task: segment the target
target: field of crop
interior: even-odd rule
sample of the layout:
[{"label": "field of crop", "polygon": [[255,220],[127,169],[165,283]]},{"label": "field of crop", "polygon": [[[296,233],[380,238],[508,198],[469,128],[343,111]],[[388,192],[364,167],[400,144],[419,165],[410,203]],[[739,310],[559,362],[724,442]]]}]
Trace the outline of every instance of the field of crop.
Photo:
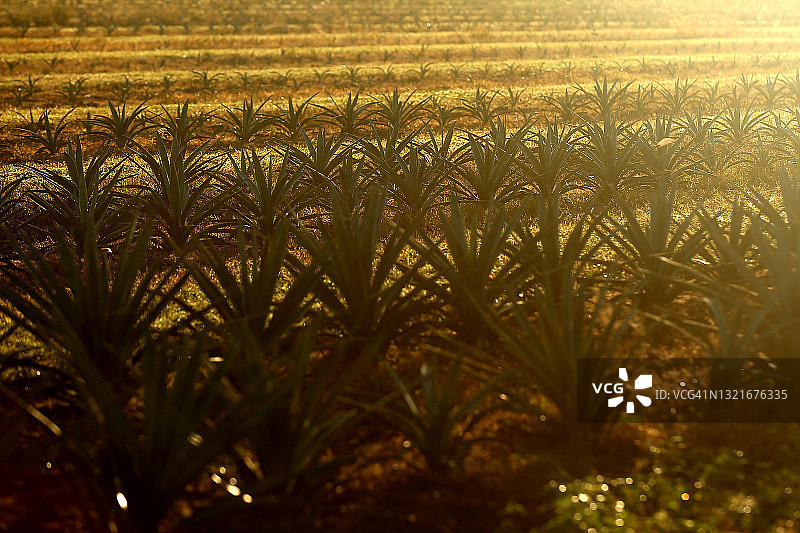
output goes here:
[{"label": "field of crop", "polygon": [[[618,359],[649,360],[666,374],[691,371],[696,385],[719,389],[738,382],[800,394],[796,354],[800,335],[800,2],[650,0],[325,2],[10,0],[0,7],[0,429],[0,531],[148,532],[243,531],[343,532],[800,531],[797,401],[770,403],[762,418],[728,413],[723,423],[708,423],[709,413],[668,399],[631,413],[579,388],[586,371],[592,384],[617,375]],[[685,358],[736,361],[733,371],[716,362],[705,371]]]}]

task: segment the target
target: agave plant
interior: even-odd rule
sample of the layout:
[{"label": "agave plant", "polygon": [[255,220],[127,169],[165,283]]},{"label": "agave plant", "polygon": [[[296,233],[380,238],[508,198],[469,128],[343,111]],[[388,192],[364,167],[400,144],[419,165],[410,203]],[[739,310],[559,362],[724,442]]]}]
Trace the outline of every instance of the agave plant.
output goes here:
[{"label": "agave plant", "polygon": [[[348,400],[353,388],[362,377],[365,363],[374,357],[375,345],[368,346],[359,358],[353,360],[351,352],[341,346],[322,351],[314,342],[317,324],[308,324],[295,341],[274,358],[262,359],[263,372],[249,374],[249,379],[233,390],[261,390],[262,398],[255,398],[235,393],[236,405],[259,400],[249,411],[258,414],[258,423],[249,427],[244,440],[235,446],[226,463],[233,466],[236,477],[228,486],[228,492],[246,499],[246,503],[229,498],[228,504],[197,513],[186,525],[192,528],[211,524],[220,519],[219,509],[235,510],[245,523],[281,505],[294,503],[294,510],[301,506],[327,483],[335,480],[340,466],[355,457],[351,451],[331,449],[363,416],[373,410],[368,406],[354,406],[354,402]],[[239,345],[233,343],[235,351],[257,348],[246,343]],[[229,523],[230,513],[221,517]],[[229,347],[227,357],[233,355]]]},{"label": "agave plant", "polygon": [[159,136],[156,141],[156,155],[140,147],[136,153],[143,164],[137,160],[136,164],[144,171],[150,183],[139,188],[142,192],[141,203],[143,211],[149,214],[156,222],[156,229],[162,243],[181,249],[187,247],[197,240],[209,237],[228,226],[228,222],[219,218],[228,195],[219,193],[218,186],[215,181],[221,162],[218,156],[207,156],[206,151],[209,141],[189,152],[187,147],[173,142],[168,149],[163,139]]},{"label": "agave plant", "polygon": [[385,194],[375,194],[366,199],[363,210],[351,212],[345,197],[334,190],[331,194],[330,223],[321,225],[316,232],[301,228],[297,237],[301,245],[322,267],[322,275],[331,283],[319,285],[316,296],[329,312],[336,332],[349,342],[354,353],[360,353],[368,340],[376,340],[380,345],[402,335],[411,333],[420,327],[419,319],[435,309],[430,295],[425,295],[420,286],[414,283],[417,270],[425,263],[420,257],[405,265],[403,258],[408,252],[410,237],[416,229],[416,224],[412,223],[403,228],[395,227],[387,238],[381,240],[381,228],[384,222]]},{"label": "agave plant", "polygon": [[741,104],[728,104],[717,117],[720,125],[720,136],[724,137],[732,146],[728,150],[733,150],[751,139],[758,134],[763,125],[768,113],[755,111],[752,102],[747,108],[743,110]]},{"label": "agave plant", "polygon": [[555,109],[560,114],[562,119],[568,123],[580,118],[580,114],[587,105],[584,93],[578,90],[571,91],[565,87],[563,96],[546,95],[542,98]]},{"label": "agave plant", "polygon": [[527,91],[527,87],[520,89],[515,91],[511,86],[507,86],[505,93],[501,93],[506,101],[508,102],[508,109],[514,112],[518,111],[522,103],[522,95]]},{"label": "agave plant", "polygon": [[798,225],[800,221],[800,189],[787,170],[782,167],[778,173],[783,210],[777,208],[761,194],[753,189],[750,190],[750,199],[757,209],[749,216],[756,259],[755,265],[749,265],[746,258],[738,257],[728,247],[729,257],[734,258],[739,271],[745,278],[748,286],[755,294],[759,306],[770,308],[764,319],[764,337],[770,340],[763,348],[768,354],[780,357],[790,352],[799,340],[797,333],[797,296],[800,292],[797,276],[797,259],[800,248]]},{"label": "agave plant", "polygon": [[162,106],[162,114],[158,115],[153,122],[154,126],[162,129],[169,137],[172,143],[177,143],[178,146],[184,146],[195,140],[203,138],[201,130],[206,122],[212,117],[207,113],[190,114],[188,99],[183,104],[176,106],[174,115]]},{"label": "agave plant", "polygon": [[247,72],[236,72],[236,74],[239,78],[242,88],[250,92],[257,90],[263,83],[263,78],[259,76],[251,74]]},{"label": "agave plant", "polygon": [[[412,147],[405,155],[395,152],[395,165],[388,166],[377,164],[381,182],[386,186],[392,204],[403,224],[415,220],[421,219],[426,213],[440,205],[446,188],[445,181],[447,174],[446,161],[440,158],[429,161],[424,151],[416,147]],[[448,145],[452,138],[452,128],[445,140]]]},{"label": "agave plant", "polygon": [[[68,442],[92,479],[100,508],[107,511],[116,529],[125,532],[155,532],[176,526],[175,519],[169,517],[176,502],[187,495],[186,486],[199,483],[208,472],[213,461],[233,452],[235,444],[262,422],[277,400],[266,396],[263,382],[240,391],[232,398],[225,385],[230,363],[213,364],[202,341],[146,343],[142,353],[134,409],[130,407],[130,398],[114,395],[115,382],[93,375],[80,386],[80,394],[89,407],[83,420],[68,432]],[[228,498],[220,495],[211,503],[224,504]],[[87,363],[84,373],[89,375],[94,369]],[[206,507],[198,511],[209,513],[211,509]]]},{"label": "agave plant", "polygon": [[677,79],[671,89],[667,87],[660,87],[659,92],[666,105],[666,110],[673,115],[677,115],[684,110],[688,108],[689,104],[696,96],[698,92],[694,89],[695,81]]},{"label": "agave plant", "polygon": [[344,136],[328,135],[324,129],[320,129],[313,140],[301,126],[298,131],[302,137],[303,144],[302,148],[291,145],[288,146],[288,151],[292,161],[307,172],[313,181],[324,183],[328,176],[332,175],[341,163],[347,152],[343,147],[346,140]]},{"label": "agave plant", "polygon": [[291,96],[289,96],[287,106],[284,108],[278,104],[279,113],[276,119],[276,123],[286,137],[291,141],[296,141],[301,134],[301,130],[305,129],[312,125],[317,118],[317,114],[310,114],[309,109],[315,96],[315,94],[296,105]]},{"label": "agave plant", "polygon": [[711,186],[718,185],[727,181],[727,176],[737,167],[748,162],[747,158],[741,149],[727,150],[724,142],[719,140],[719,134],[714,129],[707,133],[703,143],[697,144],[693,154],[694,166],[699,176],[706,176],[712,180]]},{"label": "agave plant", "polygon": [[77,104],[82,94],[84,83],[89,79],[85,77],[80,77],[74,80],[67,80],[62,89],[57,92],[66,99],[68,105],[73,106]]},{"label": "agave plant", "polygon": [[451,107],[443,103],[438,99],[433,97],[429,99],[429,104],[425,109],[426,114],[430,121],[435,122],[441,131],[445,131],[462,116],[462,111],[457,107]]},{"label": "agave plant", "polygon": [[50,120],[50,111],[46,110],[34,121],[32,114],[27,124],[21,128],[17,128],[20,138],[33,143],[36,145],[40,145],[36,153],[46,153],[52,156],[57,155],[67,141],[65,131],[68,125],[67,119],[74,109],[73,108],[60,118],[57,123],[52,124]]},{"label": "agave plant", "polygon": [[477,88],[474,96],[472,100],[462,99],[462,105],[457,108],[462,114],[476,120],[482,128],[486,128],[494,121],[499,119],[499,117],[507,112],[508,108],[503,105],[493,105],[498,93],[489,94],[488,91],[483,91]]},{"label": "agave plant", "polygon": [[224,74],[220,72],[212,74],[205,70],[200,71],[192,71],[193,77],[197,82],[200,90],[215,94],[216,94],[219,81],[225,78]]},{"label": "agave plant", "polygon": [[[523,222],[517,226],[513,239],[518,242],[517,261],[528,268],[529,279],[526,284],[516,289],[520,299],[524,299],[530,290],[544,291],[556,300],[560,300],[559,291],[571,291],[570,287],[579,280],[589,280],[603,273],[608,274],[609,265],[599,258],[599,250],[604,242],[598,236],[600,222],[605,215],[605,211],[584,214],[576,220],[567,220],[562,212],[561,199],[557,197],[551,201],[540,197],[535,199],[536,226],[531,226]],[[594,275],[589,274],[590,269],[594,271]]]},{"label": "agave plant", "polygon": [[485,341],[490,337],[481,316],[485,308],[496,312],[509,302],[514,300],[521,287],[525,286],[531,272],[529,263],[520,260],[520,251],[514,242],[513,237],[524,211],[524,207],[509,215],[503,207],[491,205],[487,210],[482,221],[474,209],[469,212],[455,202],[451,202],[449,211],[439,210],[440,227],[443,235],[442,243],[424,234],[415,245],[418,251],[434,267],[435,278],[441,278],[444,283],[430,283],[428,290],[434,293],[450,312],[451,319],[446,322],[447,327],[457,332],[466,342]]},{"label": "agave plant", "polygon": [[505,123],[498,121],[493,134],[480,137],[468,132],[468,141],[454,155],[455,169],[458,173],[462,183],[454,182],[464,197],[479,202],[484,205],[495,203],[504,204],[521,196],[523,192],[512,172],[518,144],[515,140],[524,137],[526,130],[521,128],[510,137],[506,135]]},{"label": "agave plant", "polygon": [[578,359],[597,359],[596,371],[602,371],[602,361],[617,354],[621,342],[629,331],[633,312],[623,298],[612,299],[605,288],[595,291],[591,282],[577,280],[571,276],[563,276],[563,286],[550,288],[546,286],[538,287],[528,295],[525,302],[512,306],[513,318],[510,322],[501,321],[489,312],[483,317],[495,331],[502,351],[510,360],[506,367],[507,377],[514,382],[533,388],[539,410],[549,418],[554,418],[570,427],[577,419],[579,408],[582,415],[593,416],[600,409],[607,409],[606,403],[579,405],[576,389]]},{"label": "agave plant", "polygon": [[257,108],[254,104],[251,96],[249,101],[245,100],[240,107],[231,109],[223,104],[225,112],[220,119],[227,125],[227,129],[234,137],[236,141],[236,146],[240,148],[247,146],[261,136],[266,129],[272,125],[274,118],[261,113],[261,109],[266,105],[267,101],[262,102]]},{"label": "agave plant", "polygon": [[651,84],[644,85],[640,83],[637,87],[636,93],[632,95],[630,99],[631,109],[631,113],[634,119],[643,118],[648,115],[649,111],[655,102],[655,86]]},{"label": "agave plant", "polygon": [[800,103],[800,70],[796,70],[794,77],[790,77],[786,75],[781,79],[782,85],[789,98],[795,102],[795,104]]},{"label": "agave plant", "polygon": [[668,186],[676,185],[688,175],[694,169],[693,152],[693,144],[686,141],[687,131],[679,132],[674,118],[670,115],[665,117],[656,117],[652,122],[648,122],[642,135],[642,141],[639,146],[642,169],[646,179],[650,185],[663,181]]},{"label": "agave plant", "polygon": [[640,136],[626,126],[618,124],[615,115],[607,115],[602,122],[591,120],[584,123],[585,140],[579,148],[583,178],[588,186],[593,190],[601,204],[622,191],[635,185],[639,180],[639,173],[635,162],[641,140]]},{"label": "agave plant", "polygon": [[[251,348],[244,353],[242,363],[248,363],[242,370],[252,372],[262,370],[266,358],[278,356],[285,341],[296,338],[296,330],[301,327],[313,301],[312,295],[320,279],[318,265],[305,266],[288,253],[288,223],[284,221],[279,226],[273,239],[269,242],[253,231],[250,239],[246,239],[245,232],[241,227],[237,233],[238,249],[236,269],[231,269],[225,258],[213,247],[200,246],[201,263],[192,264],[193,277],[222,321],[228,336],[247,342]],[[293,273],[289,278],[284,273],[285,268]],[[281,294],[288,283],[286,294]]]},{"label": "agave plant", "polygon": [[759,85],[757,88],[761,98],[761,103],[766,110],[773,110],[779,108],[785,99],[785,96],[780,85],[780,79],[777,75],[773,77],[767,77],[763,86]]},{"label": "agave plant", "polygon": [[755,146],[749,150],[744,155],[749,175],[757,182],[768,182],[776,173],[779,164],[786,164],[786,160],[783,159],[778,143],[773,139],[769,139],[765,140],[765,136],[757,132]]},{"label": "agave plant", "polygon": [[729,200],[730,208],[721,214],[712,214],[702,208],[700,212],[700,225],[702,229],[708,236],[705,248],[700,251],[700,256],[708,266],[705,270],[707,275],[718,281],[721,286],[744,286],[744,281],[738,267],[740,258],[750,257],[754,242],[752,230],[747,220],[753,216],[748,211],[746,203],[739,195]]},{"label": "agave plant", "polygon": [[166,267],[162,261],[148,259],[150,231],[145,227],[136,240],[132,230],[112,262],[107,253],[94,244],[94,235],[88,233],[80,257],[77,248],[55,231],[58,265],[53,265],[24,233],[15,244],[16,252],[24,266],[24,271],[7,271],[10,281],[0,287],[3,301],[2,311],[53,351],[59,364],[64,364],[85,378],[109,379],[121,387],[132,367],[140,358],[144,339],[155,332],[155,322],[172,301],[187,277],[177,273],[174,267]]},{"label": "agave plant", "polygon": [[[471,376],[460,358],[446,365],[434,356],[420,366],[419,378],[407,384],[396,370],[387,365],[388,372],[400,396],[394,403],[383,402],[377,410],[378,415],[402,432],[420,452],[424,458],[426,467],[433,473],[442,474],[458,467],[473,445],[493,436],[475,430],[475,426],[487,415],[491,413],[496,405],[485,405],[495,385],[485,375]],[[480,385],[464,395],[466,378],[478,378]]]},{"label": "agave plant", "polygon": [[643,308],[647,309],[653,306],[666,306],[687,288],[686,276],[692,266],[692,262],[705,246],[705,233],[692,228],[699,208],[689,213],[680,223],[674,226],[674,212],[677,187],[660,180],[656,185],[650,200],[650,210],[648,223],[642,223],[631,205],[619,198],[614,201],[623,216],[623,220],[618,220],[612,216],[607,216],[602,225],[607,241],[617,252],[623,262],[633,269],[637,280],[633,291],[637,292]]},{"label": "agave plant", "polygon": [[252,148],[250,152],[241,152],[239,163],[229,154],[229,161],[233,170],[227,187],[235,210],[235,216],[249,228],[255,231],[265,239],[270,240],[274,237],[281,222],[287,220],[308,220],[307,212],[314,204],[317,198],[314,187],[305,183],[302,169],[292,164],[289,147],[284,152],[278,165],[271,156],[266,170],[261,159]]},{"label": "agave plant", "polygon": [[[758,353],[759,349],[765,345],[765,339],[762,338],[763,320],[770,307],[765,307],[755,314],[749,307],[750,303],[741,291],[731,291],[729,287],[724,293],[717,292],[711,296],[703,299],[710,312],[714,324],[715,342],[706,335],[707,331],[701,331],[699,335],[692,335],[693,339],[705,348],[710,357],[735,359],[750,356]],[[730,385],[731,379],[720,383]]]},{"label": "agave plant", "polygon": [[777,123],[773,129],[774,133],[776,151],[782,159],[792,162],[797,162],[800,158],[800,132],[797,125],[797,117],[795,116],[792,120],[785,122],[781,121]]},{"label": "agave plant", "polygon": [[424,111],[423,110],[428,98],[421,99],[417,101],[412,101],[415,91],[404,98],[401,98],[399,91],[396,87],[391,95],[384,94],[379,98],[375,98],[375,105],[376,123],[390,132],[390,136],[397,137],[414,123],[422,119]]},{"label": "agave plant", "polygon": [[127,107],[127,102],[123,100],[121,106],[116,106],[108,100],[109,116],[94,114],[89,122],[91,129],[90,135],[99,139],[105,144],[113,146],[119,151],[135,143],[135,139],[148,130],[152,128],[153,124],[148,124],[145,115],[145,102],[141,103],[128,114]]},{"label": "agave plant", "polygon": [[[327,199],[323,193],[315,195],[316,201],[323,209],[323,216],[326,216],[333,211],[332,203],[340,203],[344,213],[359,213],[363,211],[371,195],[380,193],[381,189],[375,171],[366,165],[366,158],[356,158],[353,150],[347,150],[343,159],[336,172],[328,178],[327,187],[329,194]],[[308,218],[312,224],[305,223],[308,226],[320,223],[319,217],[315,218],[310,214]]]},{"label": "agave plant", "polygon": [[86,161],[79,137],[74,145],[70,142],[65,157],[67,171],[66,176],[51,168],[40,169],[30,166],[26,168],[42,181],[43,188],[28,193],[40,210],[39,217],[43,219],[44,227],[52,225],[70,236],[79,256],[83,257],[85,244],[107,246],[120,238],[125,230],[124,211],[118,188],[122,175],[121,163],[103,169],[110,154],[107,149],[95,154],[90,161]]},{"label": "agave plant", "polygon": [[113,96],[115,96],[119,101],[124,102],[126,101],[141,80],[139,79],[132,79],[125,73],[122,80],[113,81],[110,85],[110,90]]},{"label": "agave plant", "polygon": [[358,84],[359,73],[363,68],[355,66],[345,65],[346,72],[345,77],[349,84],[354,86]]},{"label": "agave plant", "polygon": [[596,114],[604,120],[618,112],[622,105],[629,97],[629,88],[632,83],[622,84],[618,82],[613,82],[609,84],[607,78],[603,77],[602,84],[598,78],[595,81],[591,91],[580,85],[578,85],[574,88],[583,95],[583,100],[586,106],[591,107]]},{"label": "agave plant", "polygon": [[699,107],[696,113],[685,112],[680,118],[676,119],[676,122],[692,143],[698,145],[703,143],[714,129],[717,123],[717,116],[709,116],[704,113],[703,107]]},{"label": "agave plant", "polygon": [[567,173],[571,159],[576,155],[572,143],[577,129],[561,125],[556,121],[551,123],[548,121],[544,129],[533,133],[533,147],[520,137],[516,139],[519,157],[516,162],[517,166],[521,171],[527,188],[533,193],[547,200],[551,201],[570,189],[574,185],[570,183]]},{"label": "agave plant", "polygon": [[395,153],[403,153],[417,143],[416,138],[421,131],[417,129],[412,129],[406,133],[401,134],[396,129],[379,129],[374,123],[372,124],[373,132],[370,138],[365,138],[359,139],[358,146],[365,154],[371,165],[391,169],[396,172],[399,171],[395,158]]},{"label": "agave plant", "polygon": [[713,83],[707,82],[705,86],[698,91],[698,99],[701,103],[698,104],[698,108],[702,108],[704,103],[710,111],[718,108],[721,102],[723,102],[727,99],[727,95],[720,89],[719,82],[715,82]]},{"label": "agave plant", "polygon": [[[39,90],[38,83],[45,77],[43,76],[36,78],[34,78],[31,74],[27,74],[27,79],[22,81],[20,86],[15,87],[17,95],[23,95],[24,99],[29,99],[33,97],[35,93]],[[16,98],[19,99],[19,96]]]},{"label": "agave plant", "polygon": [[367,127],[374,112],[375,102],[368,102],[363,104],[359,104],[359,98],[360,94],[357,90],[355,93],[348,92],[347,100],[343,104],[338,103],[331,95],[331,107],[324,108],[320,120],[337,127],[342,134],[347,135],[355,135],[363,130]]}]

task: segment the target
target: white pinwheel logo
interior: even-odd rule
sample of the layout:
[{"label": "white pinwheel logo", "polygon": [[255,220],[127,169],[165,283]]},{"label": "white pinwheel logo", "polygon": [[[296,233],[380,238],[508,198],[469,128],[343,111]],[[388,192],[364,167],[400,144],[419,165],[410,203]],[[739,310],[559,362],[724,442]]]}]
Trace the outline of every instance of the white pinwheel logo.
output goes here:
[{"label": "white pinwheel logo", "polygon": [[[634,382],[634,391],[642,390],[652,388],[652,374],[644,374],[637,377]],[[608,399],[608,406],[613,408],[621,404],[624,400],[624,396],[620,395]],[[644,395],[636,394],[635,397],[642,405],[646,407],[651,405],[652,401],[650,397]],[[624,382],[628,382],[628,374],[626,368],[619,368],[619,378]],[[626,401],[626,413],[634,413],[636,404],[632,401]]]}]

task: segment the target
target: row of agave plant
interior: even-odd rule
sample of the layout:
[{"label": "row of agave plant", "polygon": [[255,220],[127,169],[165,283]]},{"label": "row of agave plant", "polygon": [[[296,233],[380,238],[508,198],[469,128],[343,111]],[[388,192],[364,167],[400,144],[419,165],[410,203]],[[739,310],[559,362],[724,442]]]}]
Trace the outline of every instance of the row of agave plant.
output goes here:
[{"label": "row of agave plant", "polygon": [[[122,88],[119,105],[108,101],[108,113],[88,113],[84,119],[76,119],[71,110],[55,121],[48,109],[35,116],[31,111],[12,122],[9,133],[43,153],[52,156],[59,154],[70,136],[81,130],[84,137],[122,149],[155,131],[168,136],[177,128],[188,129],[183,134],[190,138],[203,136],[223,138],[234,148],[257,145],[269,137],[297,141],[303,138],[302,132],[322,128],[344,135],[368,136],[373,128],[388,129],[399,135],[413,136],[428,129],[441,133],[452,127],[489,129],[499,120],[516,124],[541,124],[545,117],[556,117],[563,122],[587,126],[609,121],[611,117],[629,125],[646,121],[657,115],[673,117],[669,122],[701,140],[708,135],[711,150],[720,142],[739,144],[757,139],[759,149],[737,152],[738,146],[723,146],[736,162],[748,153],[763,155],[770,143],[795,140],[788,129],[797,123],[797,106],[800,101],[800,71],[792,77],[770,76],[763,83],[754,76],[741,75],[731,87],[721,87],[718,82],[701,87],[694,81],[678,79],[671,85],[621,83],[598,79],[591,87],[575,86],[558,93],[536,97],[527,96],[527,88],[508,87],[500,92],[478,89],[471,95],[452,102],[436,96],[416,97],[414,92],[403,96],[398,91],[365,98],[358,91],[348,93],[345,99],[330,98],[329,104],[319,103],[315,96],[297,100],[291,97],[273,104],[270,99],[257,103],[251,97],[239,106],[222,106],[215,111],[190,112],[187,104],[171,112],[162,106],[159,111],[142,104],[128,107],[129,88]],[[66,94],[76,97],[81,88],[71,86]]]},{"label": "row of agave plant", "polygon": [[[316,493],[341,481],[341,465],[355,459],[360,444],[402,437],[414,451],[407,463],[441,473],[460,466],[474,443],[492,437],[486,416],[501,410],[523,411],[542,431],[573,434],[578,400],[574,389],[577,359],[635,353],[653,327],[715,356],[786,355],[798,342],[800,194],[791,165],[758,177],[779,185],[780,203],[745,183],[729,200],[705,178],[726,176],[754,143],[713,120],[701,136],[668,117],[639,125],[621,125],[613,113],[575,127],[556,123],[510,130],[498,119],[487,134],[414,128],[408,113],[344,134],[299,130],[296,142],[270,138],[265,153],[246,146],[223,150],[201,135],[202,118],[192,117],[187,104],[168,117],[149,149],[130,137],[87,154],[79,137],[67,146],[63,167],[34,164],[0,190],[2,269],[0,307],[4,318],[1,395],[8,406],[6,444],[29,414],[54,437],[45,442],[95,490],[95,508],[120,531],[156,531],[179,523],[198,531],[281,508],[291,516]],[[797,124],[785,123],[781,139],[797,138]],[[703,205],[710,198],[726,204],[717,212]],[[711,135],[725,140],[704,153]]]},{"label": "row of agave plant", "polygon": [[[545,62],[529,63],[487,61],[482,64],[421,61],[415,64],[395,63],[382,66],[359,66],[362,59],[358,52],[355,65],[343,65],[334,69],[320,67],[305,72],[292,69],[264,71],[271,63],[270,57],[250,58],[260,70],[246,70],[246,59],[217,57],[221,70],[209,70],[210,58],[198,55],[192,60],[198,70],[183,70],[180,65],[168,65],[166,58],[160,58],[155,66],[163,73],[146,81],[126,74],[112,75],[106,79],[90,81],[86,76],[76,75],[65,80],[41,83],[48,75],[36,75],[38,69],[32,66],[33,73],[10,83],[6,101],[20,107],[31,107],[36,101],[71,106],[110,99],[123,100],[181,93],[203,95],[213,101],[223,94],[311,91],[313,87],[346,89],[359,87],[424,85],[441,89],[458,87],[465,81],[479,85],[507,86],[500,99],[507,108],[516,102],[515,89],[508,95],[508,87],[556,85],[578,79],[619,76],[624,72],[646,75],[666,73],[667,81],[639,83],[633,89],[625,88],[634,110],[660,102],[671,104],[678,100],[712,103],[752,96],[761,104],[767,106],[789,100],[797,101],[797,75],[767,75],[763,78],[743,73],[731,84],[728,91],[722,90],[715,75],[718,71],[741,71],[742,63],[737,64],[736,58],[699,63],[691,59],[684,64],[641,60],[624,65],[599,61],[589,65],[574,65],[569,60],[557,65]],[[750,65],[753,69],[766,70],[777,67],[787,71],[797,65],[779,56],[770,63],[761,63],[760,55],[755,55]],[[701,84],[696,80],[681,80],[676,87],[671,78],[691,75],[712,77]],[[100,68],[100,60],[92,60],[82,69],[91,72]],[[136,70],[126,59],[117,68],[126,71]],[[6,68],[13,69],[20,65],[20,60],[6,60]],[[308,58],[291,56],[295,65],[307,62]],[[58,57],[44,62],[52,70],[58,62]],[[384,52],[384,60],[388,62],[392,53]],[[330,56],[327,63],[341,63]],[[75,65],[72,72],[80,72],[82,67]],[[584,93],[579,84],[577,89],[578,97]],[[112,62],[105,70],[116,68]]]}]

